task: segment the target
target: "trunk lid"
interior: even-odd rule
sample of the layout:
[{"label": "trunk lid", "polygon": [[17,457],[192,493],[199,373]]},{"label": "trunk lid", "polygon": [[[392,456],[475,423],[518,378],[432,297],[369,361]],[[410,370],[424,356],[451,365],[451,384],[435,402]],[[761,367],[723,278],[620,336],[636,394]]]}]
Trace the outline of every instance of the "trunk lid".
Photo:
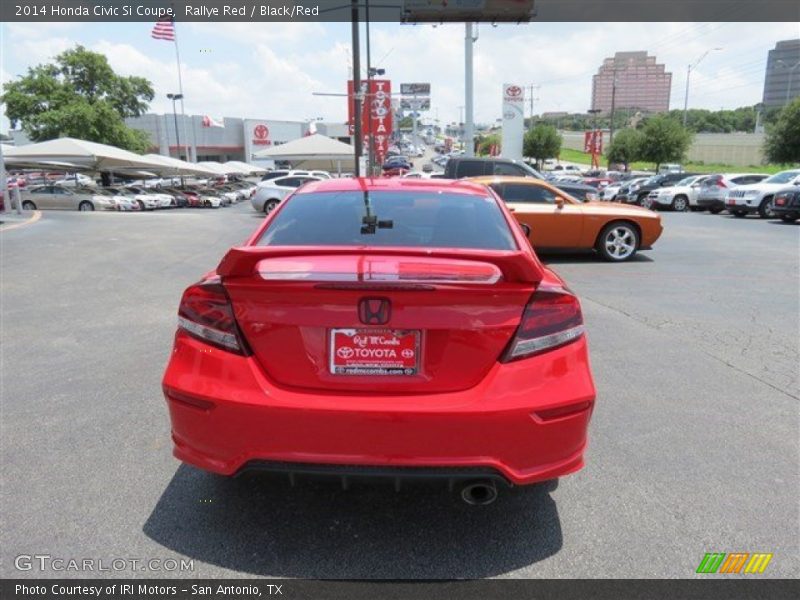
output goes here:
[{"label": "trunk lid", "polygon": [[[383,393],[446,392],[470,388],[480,382],[502,353],[514,335],[526,305],[541,277],[541,267],[525,252],[403,249],[381,248],[368,252],[346,247],[313,252],[309,248],[261,247],[232,249],[217,269],[228,293],[241,331],[265,373],[279,385],[317,390],[374,393],[377,388]],[[343,356],[361,351],[362,359],[342,362]],[[342,364],[357,367],[339,370]]]}]

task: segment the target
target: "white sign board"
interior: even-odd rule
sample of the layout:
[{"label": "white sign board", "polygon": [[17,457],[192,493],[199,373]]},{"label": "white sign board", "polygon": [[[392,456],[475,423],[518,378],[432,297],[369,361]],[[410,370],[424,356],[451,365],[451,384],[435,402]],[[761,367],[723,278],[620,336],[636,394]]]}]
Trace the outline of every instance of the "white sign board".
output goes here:
[{"label": "white sign board", "polygon": [[257,159],[252,155],[256,152],[300,138],[304,133],[304,127],[302,123],[268,120],[245,119],[243,123],[244,131],[244,150],[245,161],[260,165],[259,160],[263,161],[265,159]]},{"label": "white sign board", "polygon": [[524,87],[514,84],[503,84],[502,113],[502,157],[513,159],[522,159],[524,124]]}]

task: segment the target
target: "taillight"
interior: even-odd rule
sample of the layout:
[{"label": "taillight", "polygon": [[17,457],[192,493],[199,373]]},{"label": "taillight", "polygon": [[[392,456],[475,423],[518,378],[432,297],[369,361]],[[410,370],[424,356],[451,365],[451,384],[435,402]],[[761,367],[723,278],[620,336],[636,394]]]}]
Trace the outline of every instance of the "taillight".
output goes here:
[{"label": "taillight", "polygon": [[556,348],[579,339],[584,333],[583,319],[578,298],[567,290],[561,287],[542,286],[537,290],[526,307],[518,329],[502,360],[508,362]]},{"label": "taillight", "polygon": [[244,355],[249,354],[234,317],[232,305],[224,288],[217,279],[192,285],[184,293],[180,305],[178,323],[179,327],[191,335],[222,349]]}]

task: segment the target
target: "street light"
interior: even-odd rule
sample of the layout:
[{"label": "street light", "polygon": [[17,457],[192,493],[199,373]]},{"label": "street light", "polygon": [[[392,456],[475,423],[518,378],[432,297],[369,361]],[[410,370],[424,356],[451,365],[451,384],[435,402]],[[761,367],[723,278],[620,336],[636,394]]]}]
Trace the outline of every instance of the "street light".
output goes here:
[{"label": "street light", "polygon": [[692,69],[696,68],[703,59],[712,51],[721,51],[723,48],[717,47],[705,51],[694,63],[687,66],[687,73],[685,93],[685,99],[683,115],[683,126],[686,127],[687,121],[688,100],[690,76]]},{"label": "street light", "polygon": [[793,76],[794,70],[800,67],[800,61],[797,61],[794,65],[790,66],[787,62],[781,59],[775,60],[775,68],[779,65],[784,68],[788,69],[789,73],[788,83],[786,93],[786,104],[788,105],[790,101],[791,95],[791,87]]},{"label": "street light", "polygon": [[176,136],[176,141],[178,158],[180,159],[181,146],[180,144],[178,124],[177,118],[176,105],[176,101],[183,98],[183,94],[175,94],[169,93],[167,95],[168,99],[172,100],[173,106],[173,111],[175,128]]}]

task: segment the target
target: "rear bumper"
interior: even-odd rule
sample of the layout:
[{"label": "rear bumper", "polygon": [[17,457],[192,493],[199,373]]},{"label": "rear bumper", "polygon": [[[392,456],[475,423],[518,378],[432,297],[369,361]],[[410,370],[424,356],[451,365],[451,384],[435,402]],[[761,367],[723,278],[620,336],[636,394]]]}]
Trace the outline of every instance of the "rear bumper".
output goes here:
[{"label": "rear bumper", "polygon": [[725,209],[725,203],[724,199],[720,198],[698,198],[697,202],[697,206],[706,209],[718,209],[722,210]]},{"label": "rear bumper", "polygon": [[[232,475],[245,469],[288,463],[299,469],[303,465],[325,465],[339,469],[358,468],[480,469],[496,474],[512,484],[530,484],[566,475],[581,468],[595,392],[589,368],[585,339],[539,356],[507,364],[497,363],[482,382],[470,390],[436,394],[367,396],[281,388],[271,382],[255,360],[214,349],[179,331],[163,383],[170,413],[175,456],[185,462],[219,474]],[[535,411],[586,403],[585,409],[546,421]]]}]

